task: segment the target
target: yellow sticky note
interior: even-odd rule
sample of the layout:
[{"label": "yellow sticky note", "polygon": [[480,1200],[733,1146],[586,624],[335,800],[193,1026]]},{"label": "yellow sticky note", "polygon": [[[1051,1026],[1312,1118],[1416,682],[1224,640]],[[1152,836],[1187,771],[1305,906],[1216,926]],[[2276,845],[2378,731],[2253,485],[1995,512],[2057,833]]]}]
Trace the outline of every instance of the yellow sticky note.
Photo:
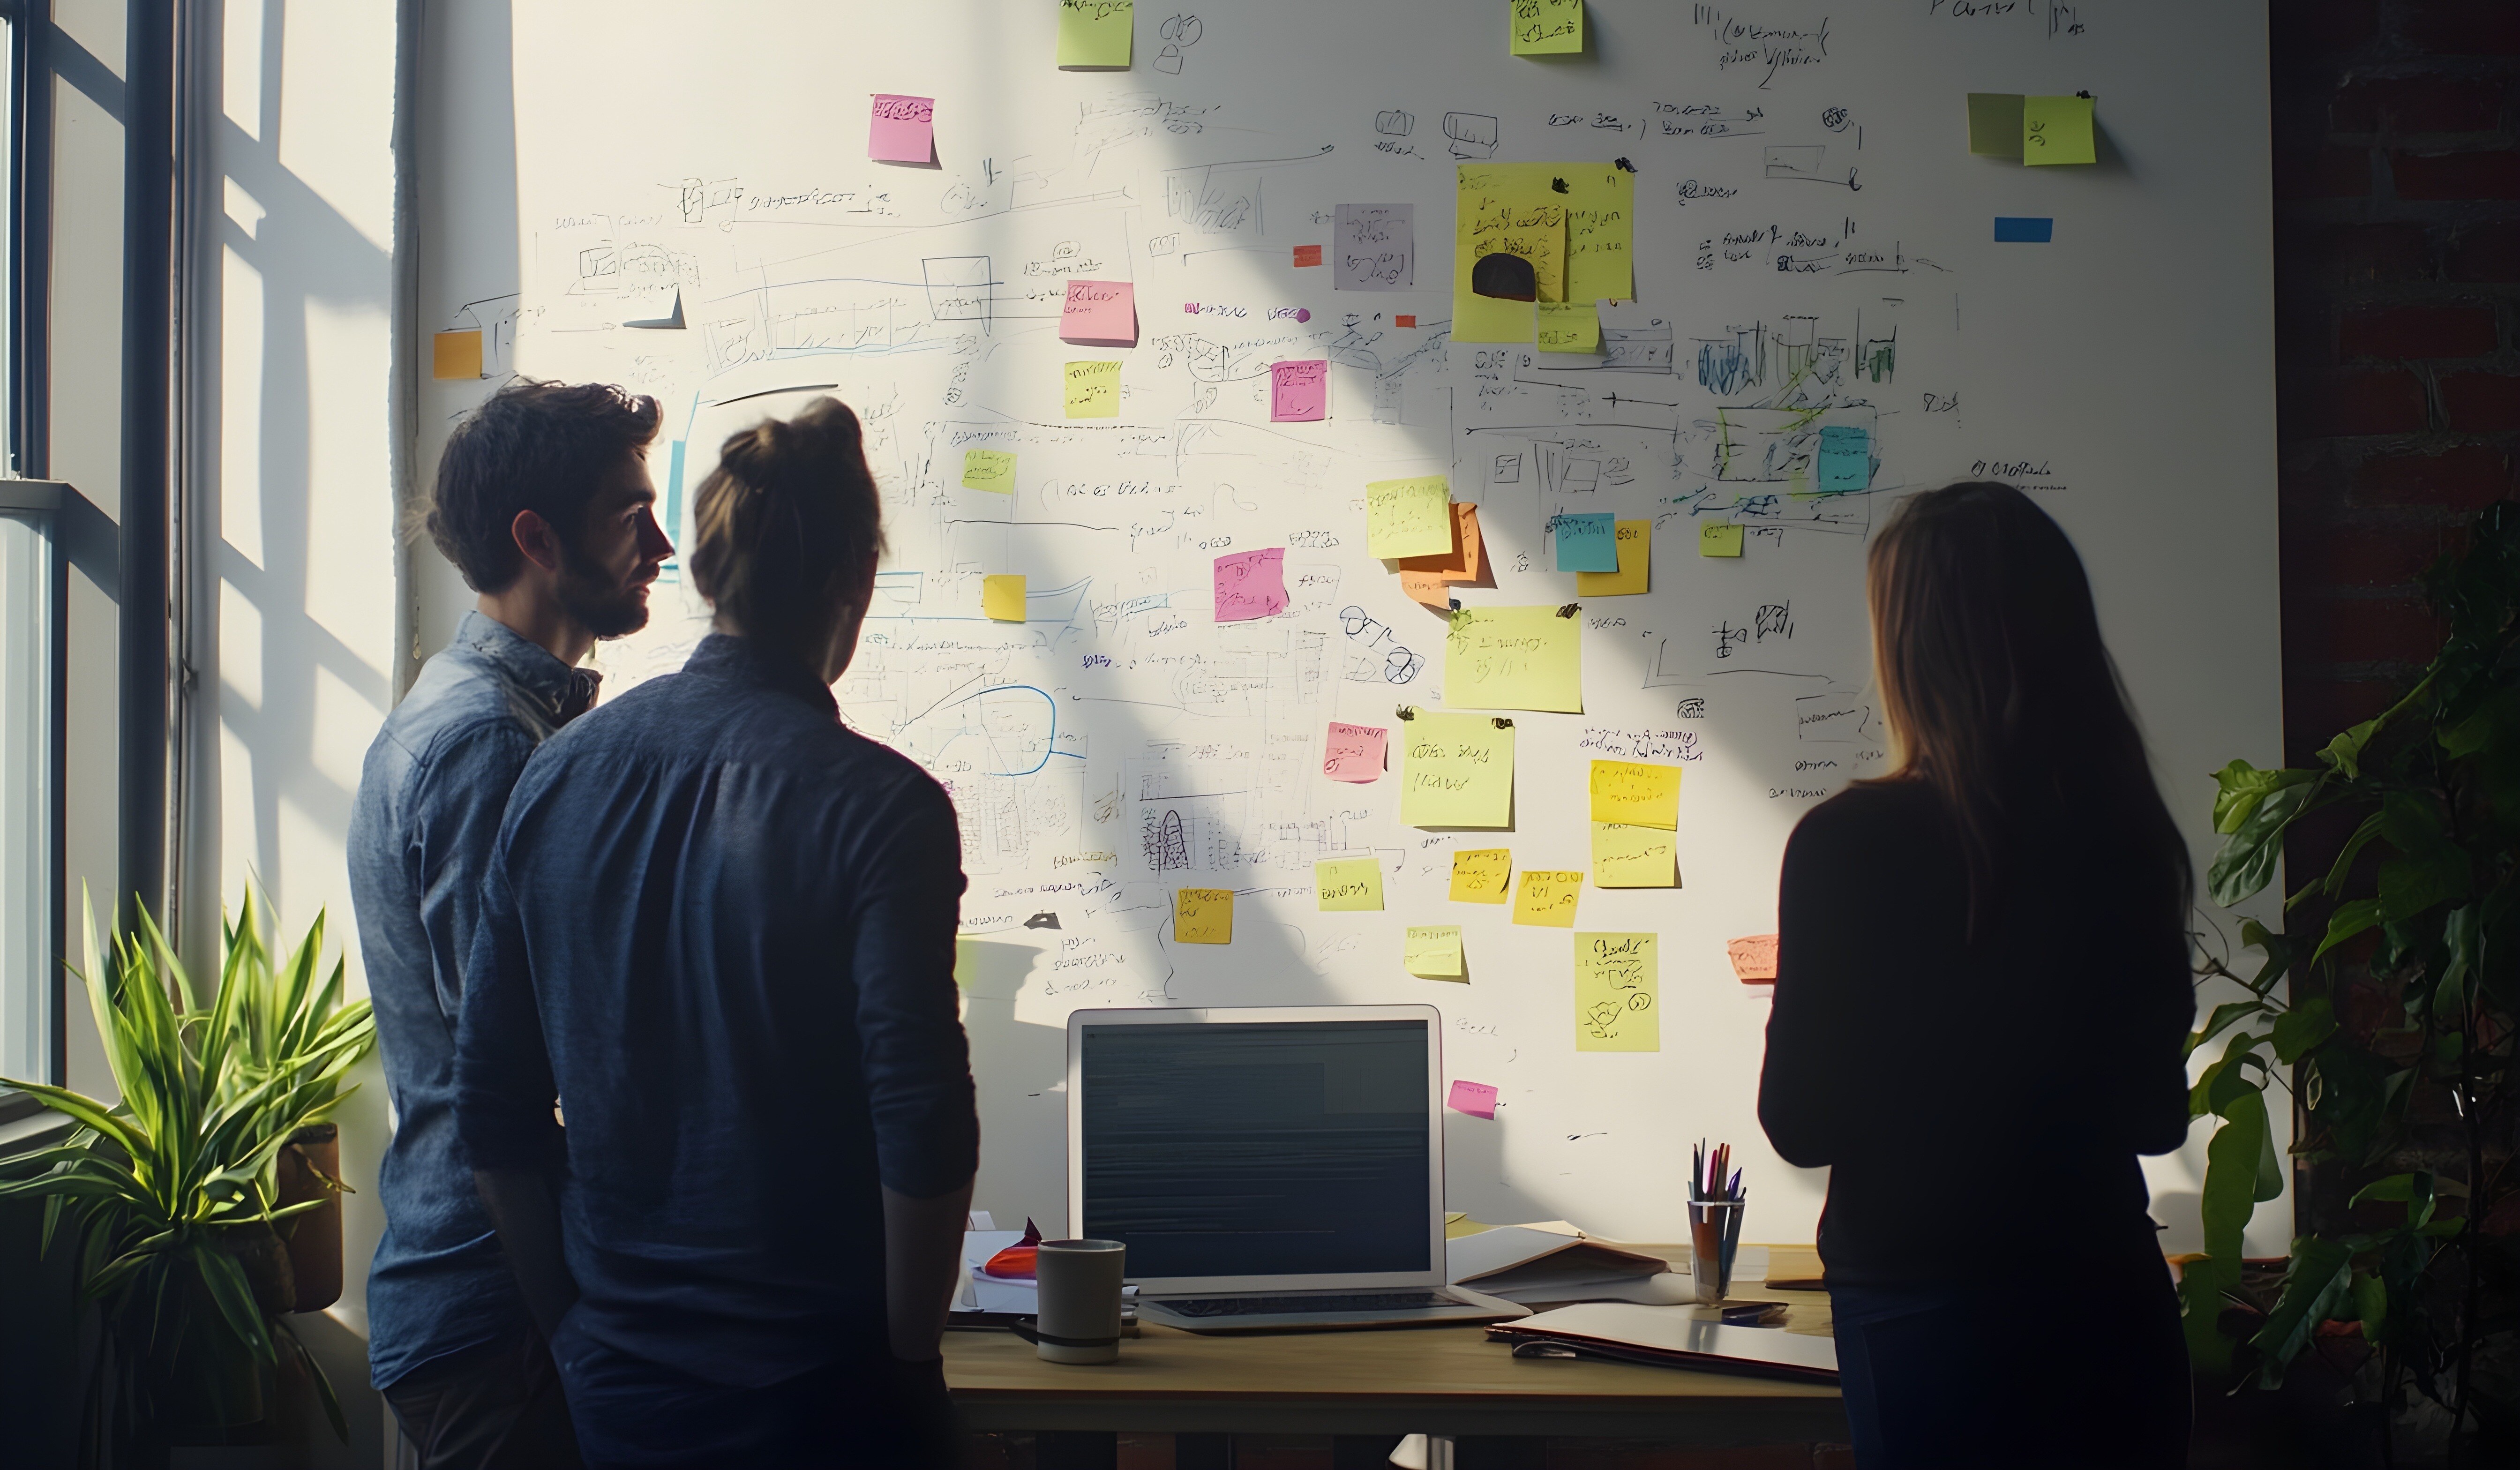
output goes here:
[{"label": "yellow sticky note", "polygon": [[1634,296],[1633,249],[1635,175],[1610,163],[1568,165],[1560,176],[1568,186],[1565,299],[1577,302],[1595,302],[1601,299],[1628,299]]},{"label": "yellow sticky note", "polygon": [[1181,888],[1176,893],[1174,938],[1176,943],[1224,945],[1232,942],[1234,894],[1230,889]]},{"label": "yellow sticky note", "polygon": [[1405,934],[1404,966],[1409,973],[1422,978],[1461,979],[1464,977],[1461,927],[1457,925],[1410,926]]},{"label": "yellow sticky note", "polygon": [[1650,589],[1650,550],[1652,523],[1650,519],[1621,520],[1615,523],[1615,542],[1619,569],[1613,572],[1577,572],[1576,583],[1579,598],[1647,594]]},{"label": "yellow sticky note", "polygon": [[1737,523],[1707,522],[1699,526],[1699,556],[1736,557],[1743,556],[1743,528]]},{"label": "yellow sticky note", "polygon": [[1509,849],[1485,849],[1481,850],[1457,850],[1454,857],[1449,897],[1450,901],[1499,905],[1506,903],[1508,896],[1511,857]]},{"label": "yellow sticky note", "polygon": [[2022,157],[2026,165],[2095,163],[2092,100],[2087,97],[2027,96],[2023,101]]},{"label": "yellow sticky note", "polygon": [[477,330],[441,332],[432,335],[432,379],[440,380],[478,379],[483,376],[483,333]]},{"label": "yellow sticky note", "polygon": [[1592,824],[1593,882],[1602,888],[1672,887],[1677,885],[1675,831],[1597,822]]},{"label": "yellow sticky note", "polygon": [[[1455,339],[1533,341],[1534,317],[1527,302],[1479,295],[1472,290],[1475,263],[1492,254],[1513,255],[1532,264],[1536,300],[1552,302],[1570,299],[1566,290],[1567,210],[1572,185],[1562,164],[1461,164],[1457,169],[1455,263]],[[1568,192],[1553,188],[1556,182],[1568,182]],[[1519,330],[1520,335],[1486,335]],[[1483,334],[1464,339],[1465,329]],[[1573,172],[1584,172],[1591,165],[1574,165]]]},{"label": "yellow sticky note", "polygon": [[1067,362],[1064,366],[1064,404],[1066,419],[1117,418],[1118,414],[1120,360],[1084,360]]},{"label": "yellow sticky note", "polygon": [[1515,733],[1510,724],[1500,730],[1492,717],[1419,712],[1403,726],[1404,757],[1401,822],[1416,826],[1506,827],[1511,824]]},{"label": "yellow sticky note", "polygon": [[2022,94],[1968,93],[1966,97],[1968,127],[1968,150],[1972,155],[2020,158],[2024,138],[2024,98]]},{"label": "yellow sticky note", "polygon": [[1678,802],[1683,774],[1680,767],[1621,761],[1593,760],[1590,775],[1591,820],[1597,823],[1612,823],[1676,830]]},{"label": "yellow sticky note", "polygon": [[1583,932],[1575,935],[1574,995],[1578,1051],[1659,1051],[1657,937],[1649,933]]},{"label": "yellow sticky note", "polygon": [[1517,924],[1563,927],[1572,926],[1585,873],[1581,870],[1525,869],[1520,875],[1510,920]]},{"label": "yellow sticky note", "polygon": [[1126,68],[1131,66],[1134,23],[1133,0],[1060,0],[1057,65],[1061,67]]},{"label": "yellow sticky note", "polygon": [[1540,351],[1570,354],[1598,353],[1600,338],[1597,307],[1592,302],[1542,302],[1537,305],[1537,346]]},{"label": "yellow sticky note", "polygon": [[1444,692],[1447,704],[1470,708],[1582,712],[1581,631],[1577,617],[1559,615],[1559,608],[1545,605],[1465,608],[1453,614],[1446,642]]},{"label": "yellow sticky note", "polygon": [[1494,298],[1471,293],[1464,289],[1455,294],[1452,317],[1454,341],[1507,343],[1532,343],[1536,337],[1536,320],[1534,303]]},{"label": "yellow sticky note", "polygon": [[1581,54],[1585,48],[1583,0],[1510,0],[1511,23],[1510,55]]},{"label": "yellow sticky note", "polygon": [[1010,494],[1013,492],[1016,456],[1011,453],[981,449],[973,449],[966,451],[961,484],[962,488]]},{"label": "yellow sticky note", "polygon": [[983,609],[985,616],[992,620],[1014,622],[1026,621],[1026,578],[1019,574],[1005,575],[992,574],[983,576]]},{"label": "yellow sticky note", "polygon": [[1436,475],[1371,482],[1366,486],[1370,556],[1390,558],[1447,555],[1454,547],[1454,524],[1446,476]]},{"label": "yellow sticky note", "polygon": [[1381,876],[1377,859],[1370,858],[1328,860],[1316,862],[1318,907],[1321,912],[1379,912],[1384,908]]}]

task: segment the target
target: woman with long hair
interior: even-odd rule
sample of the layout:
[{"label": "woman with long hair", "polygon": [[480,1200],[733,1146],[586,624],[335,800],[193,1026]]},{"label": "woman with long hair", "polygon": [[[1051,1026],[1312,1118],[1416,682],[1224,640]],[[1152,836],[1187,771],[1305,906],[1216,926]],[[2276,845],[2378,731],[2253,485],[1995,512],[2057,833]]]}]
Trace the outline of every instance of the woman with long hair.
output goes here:
[{"label": "woman with long hair", "polygon": [[2102,639],[2083,563],[2060,527],[2017,489],[1973,481],[1909,497],[1873,541],[1867,565],[1879,702],[1898,755],[1893,774],[1858,783],[1806,814],[1787,846],[1780,884],[1778,968],[1760,1094],[1760,1118],[1778,1153],[1796,1166],[1831,1169],[1820,1233],[1848,1412],[1862,1470],[1987,1465],[2148,1467],[2183,1465],[2190,1396],[2179,1313],[2137,1157],[2178,1149],[2188,1130],[2182,1040],[2194,1017],[2186,928],[2192,879],[2187,849],[2155,785],[2141,736]]}]

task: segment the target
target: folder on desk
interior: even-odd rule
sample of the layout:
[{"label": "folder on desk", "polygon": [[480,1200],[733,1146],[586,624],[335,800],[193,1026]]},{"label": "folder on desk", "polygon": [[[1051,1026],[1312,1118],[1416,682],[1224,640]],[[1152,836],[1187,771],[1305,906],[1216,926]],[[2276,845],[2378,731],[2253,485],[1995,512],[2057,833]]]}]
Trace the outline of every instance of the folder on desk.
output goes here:
[{"label": "folder on desk", "polygon": [[1450,1282],[1515,1301],[1561,1301],[1593,1293],[1594,1288],[1641,1279],[1669,1270],[1665,1259],[1597,1241],[1563,1221],[1537,1225],[1502,1226],[1446,1242]]},{"label": "folder on desk", "polygon": [[1833,1384],[1839,1380],[1833,1339],[1773,1328],[1732,1326],[1698,1317],[1690,1308],[1642,1306],[1624,1303],[1592,1303],[1572,1306],[1490,1326],[1490,1339],[1510,1344],[1550,1344],[1586,1356],[1674,1367]]}]

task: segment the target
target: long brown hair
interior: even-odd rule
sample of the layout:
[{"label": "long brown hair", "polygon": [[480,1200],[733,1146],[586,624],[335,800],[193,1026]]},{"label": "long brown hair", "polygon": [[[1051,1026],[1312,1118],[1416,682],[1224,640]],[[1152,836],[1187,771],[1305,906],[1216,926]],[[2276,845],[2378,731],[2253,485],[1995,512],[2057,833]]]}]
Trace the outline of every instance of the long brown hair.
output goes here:
[{"label": "long brown hair", "polygon": [[2100,633],[2085,567],[2060,526],[2017,489],[1997,482],[1962,482],[1912,496],[1902,503],[1868,549],[1868,583],[1879,691],[1903,763],[1886,780],[1919,780],[1936,791],[1967,864],[1970,937],[1981,938],[2011,875],[2067,843],[2077,856],[2109,864],[2111,878],[2185,919],[2193,886],[2188,851],[2157,789],[2139,731]]}]

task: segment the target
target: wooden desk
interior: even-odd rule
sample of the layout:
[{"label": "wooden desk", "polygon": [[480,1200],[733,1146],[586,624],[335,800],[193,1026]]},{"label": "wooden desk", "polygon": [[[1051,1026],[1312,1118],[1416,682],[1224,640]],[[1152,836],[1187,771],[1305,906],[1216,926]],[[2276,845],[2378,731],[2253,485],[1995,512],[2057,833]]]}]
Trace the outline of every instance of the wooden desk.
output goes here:
[{"label": "wooden desk", "polygon": [[[1593,1360],[1516,1359],[1474,1326],[1237,1336],[1192,1334],[1148,1324],[1138,1339],[1124,1339],[1118,1363],[1076,1367],[1042,1361],[1031,1345],[1004,1331],[951,1331],[943,1342],[947,1377],[965,1428],[973,1431],[1131,1431],[1158,1433],[1433,1434],[1455,1436],[1598,1436],[1660,1439],[1712,1447],[1846,1441],[1848,1428],[1834,1387]],[[1743,1282],[1736,1295],[1790,1303],[1789,1331],[1829,1334],[1828,1303],[1822,1292],[1769,1292]],[[1800,1265],[1781,1247],[1772,1270],[1783,1276]]]}]

